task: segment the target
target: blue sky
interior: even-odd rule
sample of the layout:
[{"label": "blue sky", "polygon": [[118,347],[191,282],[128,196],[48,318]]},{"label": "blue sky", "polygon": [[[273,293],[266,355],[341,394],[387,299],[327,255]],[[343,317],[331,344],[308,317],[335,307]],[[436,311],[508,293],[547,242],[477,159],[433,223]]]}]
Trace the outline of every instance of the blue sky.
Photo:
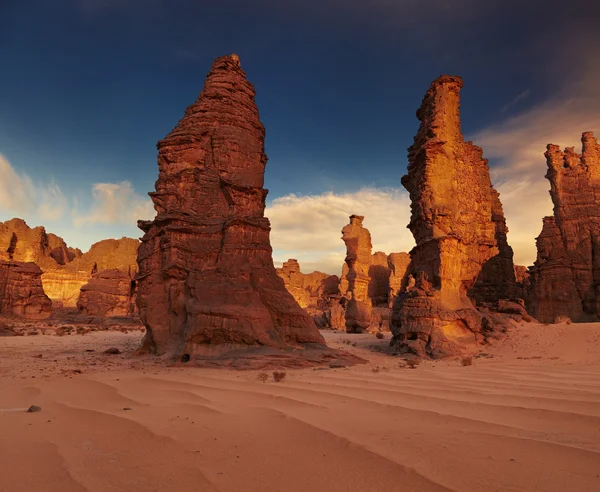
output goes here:
[{"label": "blue sky", "polygon": [[399,180],[406,170],[406,151],[418,126],[415,112],[432,79],[445,72],[463,76],[462,119],[464,133],[484,149],[505,208],[517,262],[532,263],[542,216],[551,212],[543,153],[547,142],[578,146],[582,131],[600,131],[600,69],[596,68],[600,47],[600,8],[582,0],[568,2],[445,0],[307,0],[300,2],[272,0],[207,2],[186,0],[5,0],[0,3],[0,172],[0,221],[20,215],[31,225],[42,225],[84,250],[104,237],[139,236],[134,219],[153,212],[145,193],[152,190],[157,174],[155,143],[169,132],[200,91],[213,58],[236,51],[250,80],[256,87],[260,116],[268,131],[266,183],[276,262],[297,256],[305,272],[317,268],[335,273],[344,257],[340,231],[350,213],[363,213],[376,248],[387,252],[411,249],[412,237],[406,228],[410,209]]}]

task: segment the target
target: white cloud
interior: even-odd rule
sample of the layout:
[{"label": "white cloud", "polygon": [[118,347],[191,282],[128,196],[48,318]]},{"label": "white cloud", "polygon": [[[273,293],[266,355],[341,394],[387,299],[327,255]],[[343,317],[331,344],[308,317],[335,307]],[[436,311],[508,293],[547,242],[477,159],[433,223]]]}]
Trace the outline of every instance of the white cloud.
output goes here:
[{"label": "white cloud", "polygon": [[[82,195],[82,190],[76,190],[72,198],[68,198],[56,182],[43,183],[35,182],[26,174],[18,174],[9,161],[0,154],[0,209],[3,221],[16,216],[31,222],[32,226],[38,225],[51,226],[47,228],[52,231],[53,223],[64,228],[67,224],[71,229],[86,226],[91,228],[95,225],[101,224],[119,226],[130,226],[131,234],[138,234],[136,224],[138,219],[152,219],[155,214],[150,197],[138,195],[129,181],[118,183],[95,183],[91,189],[92,203],[87,207],[82,207],[81,200],[77,195]],[[93,235],[90,228],[87,235]]]},{"label": "white cloud", "polygon": [[365,216],[364,225],[371,233],[373,251],[383,251],[388,254],[392,252],[409,251],[414,245],[413,237],[407,227],[410,215],[410,201],[407,192],[394,188],[379,189],[373,188],[363,188],[358,191],[339,194],[330,192],[319,195],[299,196],[293,194],[274,199],[265,212],[272,224],[271,243],[274,250],[274,260],[277,265],[290,258],[296,258],[300,263],[302,271],[306,273],[316,270],[339,275],[345,255],[345,246],[341,238],[341,228],[349,222],[349,216],[353,214]]},{"label": "white cloud", "polygon": [[138,219],[152,219],[155,215],[152,203],[150,199],[136,193],[129,181],[124,181],[120,183],[97,183],[93,185],[92,192],[93,201],[89,211],[82,213],[76,213],[73,219],[74,226],[80,226],[86,224],[136,224]]},{"label": "white cloud", "polygon": [[66,213],[68,206],[67,199],[58,185],[54,181],[48,184],[36,183],[26,174],[19,175],[8,161],[0,153],[0,207],[5,214],[10,213],[21,216],[26,216],[34,214],[45,220],[56,220]]}]

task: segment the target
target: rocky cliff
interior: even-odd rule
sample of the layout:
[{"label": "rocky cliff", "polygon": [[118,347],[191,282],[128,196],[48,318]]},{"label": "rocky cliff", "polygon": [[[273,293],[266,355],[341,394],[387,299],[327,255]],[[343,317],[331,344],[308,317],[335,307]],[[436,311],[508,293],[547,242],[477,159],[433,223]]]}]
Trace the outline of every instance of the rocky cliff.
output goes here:
[{"label": "rocky cliff", "polygon": [[17,315],[33,319],[39,319],[49,317],[51,310],[51,301],[44,293],[41,280],[42,271],[37,265],[31,262],[24,262],[0,260],[0,313]]},{"label": "rocky cliff", "polygon": [[137,264],[136,260],[139,241],[131,238],[109,239],[95,243],[85,255],[78,249],[68,247],[60,237],[45,231],[44,227],[31,228],[21,219],[13,219],[0,224],[0,257],[10,261],[33,262],[42,269],[42,282],[44,291],[52,301],[55,307],[75,307],[79,298],[81,287],[87,283],[96,271],[115,269],[125,272],[137,271]]},{"label": "rocky cliff", "polygon": [[317,308],[327,303],[330,296],[338,295],[339,277],[316,271],[308,274],[305,274],[300,271],[300,265],[296,259],[290,259],[282,264],[282,268],[276,268],[277,273],[283,280],[286,288],[302,308]]},{"label": "rocky cliff", "polygon": [[81,287],[81,291],[77,306],[80,312],[84,314],[103,317],[126,316],[131,316],[135,314],[137,310],[135,303],[136,289],[136,283],[133,278],[135,276],[133,271],[126,272],[121,270],[113,269],[111,270],[102,270],[94,273],[89,281],[85,285]]},{"label": "rocky cliff", "polygon": [[575,321],[596,320],[599,314],[600,304],[600,146],[591,131],[582,134],[582,153],[578,155],[572,147],[562,150],[556,145],[549,144],[545,155],[548,167],[546,177],[550,182],[550,193],[554,206],[554,217],[544,217],[543,230],[537,240],[538,255],[531,273],[531,287],[529,299],[530,312],[541,321],[551,322],[560,317],[567,317]]},{"label": "rocky cliff", "polygon": [[476,309],[467,292],[476,300],[489,302],[507,294],[514,288],[515,281],[511,250],[506,243],[506,227],[498,195],[491,184],[487,162],[482,156],[482,150],[470,142],[465,142],[461,132],[459,109],[462,81],[459,77],[441,76],[432,83],[416,115],[421,123],[413,144],[408,150],[408,174],[402,178],[402,183],[409,193],[411,200],[411,218],[409,226],[417,245],[411,252],[411,270],[415,283],[406,294],[400,295],[394,305],[391,323],[394,344],[403,350],[438,357],[460,352],[464,346],[474,345],[483,339],[482,331],[491,326]]},{"label": "rocky cliff", "polygon": [[275,270],[269,238],[270,224],[264,213],[267,190],[263,189],[266,158],[264,151],[265,131],[256,108],[254,87],[249,83],[236,55],[218,57],[214,62],[198,99],[189,107],[173,131],[157,144],[159,173],[154,192],[150,193],[158,216],[152,221],[139,221],[139,226],[145,232],[138,254],[139,271],[137,301],[141,318],[147,329],[144,346],[153,353],[192,358],[216,356],[235,347],[258,345],[282,348],[292,345],[310,343],[325,344],[311,318],[298,305]]},{"label": "rocky cliff", "polygon": [[402,252],[400,253],[390,253],[387,258],[389,271],[388,290],[388,304],[391,309],[398,295],[407,290],[409,278],[409,272],[411,261],[410,254]]}]

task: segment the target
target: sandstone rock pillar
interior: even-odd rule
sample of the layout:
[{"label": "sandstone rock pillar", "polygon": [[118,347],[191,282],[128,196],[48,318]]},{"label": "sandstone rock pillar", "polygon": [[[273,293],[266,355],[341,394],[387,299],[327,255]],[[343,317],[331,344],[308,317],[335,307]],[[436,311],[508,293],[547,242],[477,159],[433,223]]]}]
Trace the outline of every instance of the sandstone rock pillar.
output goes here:
[{"label": "sandstone rock pillar", "polygon": [[346,295],[349,296],[345,315],[347,333],[360,333],[368,330],[371,322],[372,304],[369,295],[369,269],[371,265],[371,253],[372,247],[370,232],[362,226],[364,216],[351,215],[349,224],[342,229],[342,237],[347,249],[347,253],[345,261],[348,268],[346,279],[348,283],[348,290]]},{"label": "sandstone rock pillar", "polygon": [[[498,195],[491,184],[487,162],[482,156],[482,150],[470,142],[465,142],[461,132],[459,109],[462,81],[459,77],[441,76],[432,83],[416,115],[422,123],[408,152],[408,174],[402,178],[402,184],[410,192],[412,217],[408,226],[417,244],[410,254],[412,260],[410,270],[415,282],[408,292],[399,296],[394,305],[391,323],[393,335],[392,343],[417,354],[438,357],[460,352],[463,347],[476,344],[482,338],[481,331],[487,325],[467,294],[474,289],[481,273],[489,268],[496,277],[495,282],[506,291],[514,281],[512,254],[504,244],[506,228]],[[481,297],[486,299],[502,293],[488,291]]]},{"label": "sandstone rock pillar", "polygon": [[157,144],[159,173],[155,192],[150,193],[158,216],[152,221],[140,221],[139,226],[145,233],[138,251],[139,272],[137,301],[141,318],[147,329],[144,346],[155,353],[194,357],[218,356],[225,351],[250,345],[284,348],[295,344],[325,344],[313,321],[298,305],[275,271],[269,239],[270,225],[264,213],[267,190],[263,189],[266,158],[264,151],[265,131],[256,108],[254,87],[247,80],[237,55],[216,58],[197,101],[189,107],[173,131]]}]

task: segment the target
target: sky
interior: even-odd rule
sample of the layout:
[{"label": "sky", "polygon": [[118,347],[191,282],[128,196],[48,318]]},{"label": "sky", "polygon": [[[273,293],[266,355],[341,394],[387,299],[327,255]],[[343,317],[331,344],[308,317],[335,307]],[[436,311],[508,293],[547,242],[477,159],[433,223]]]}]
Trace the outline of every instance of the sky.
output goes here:
[{"label": "sky", "polygon": [[346,252],[340,233],[350,214],[363,214],[376,252],[409,251],[415,244],[407,227],[411,203],[399,179],[406,173],[407,151],[418,128],[415,112],[432,80],[444,73],[463,77],[461,116],[464,136],[482,147],[503,204],[516,264],[531,265],[535,258],[535,238],[541,230],[542,217],[552,213],[544,152],[548,142],[580,149],[582,132],[600,129],[600,2],[540,0],[501,1],[459,0],[219,0],[0,0],[0,221],[22,216],[30,226],[42,225],[72,246],[87,250],[92,243],[108,237],[140,237],[136,219],[151,219],[155,214],[148,194],[158,176],[156,142],[167,135],[199,93],[214,57],[236,52],[257,93],[256,101],[267,132],[265,186],[269,189],[266,214],[272,223],[271,241],[276,265],[289,258],[298,258],[303,272],[318,270],[338,274]]}]

